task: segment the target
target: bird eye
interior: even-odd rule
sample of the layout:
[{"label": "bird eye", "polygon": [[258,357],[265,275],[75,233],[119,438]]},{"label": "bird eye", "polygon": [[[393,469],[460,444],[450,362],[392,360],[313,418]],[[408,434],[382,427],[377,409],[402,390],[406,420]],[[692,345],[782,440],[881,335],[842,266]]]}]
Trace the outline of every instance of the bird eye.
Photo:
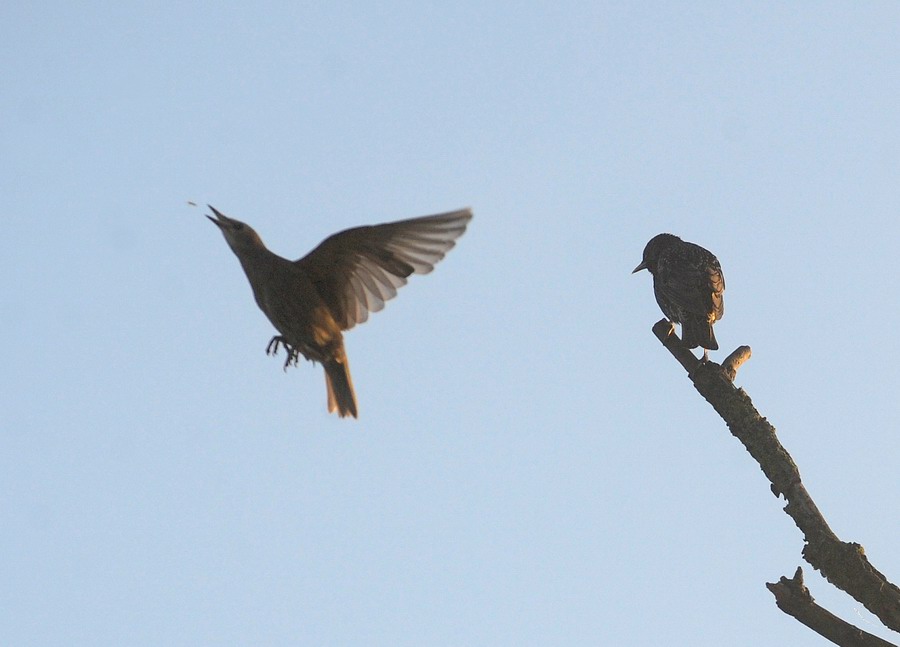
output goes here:
[{"label": "bird eye", "polygon": [[235,223],[234,229],[237,231],[239,231],[243,229],[244,228],[244,224],[242,223]]}]

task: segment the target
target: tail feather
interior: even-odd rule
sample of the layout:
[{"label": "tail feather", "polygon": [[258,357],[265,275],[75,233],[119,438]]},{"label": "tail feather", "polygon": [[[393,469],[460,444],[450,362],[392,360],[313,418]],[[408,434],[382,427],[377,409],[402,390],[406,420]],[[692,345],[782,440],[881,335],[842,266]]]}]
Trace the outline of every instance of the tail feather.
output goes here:
[{"label": "tail feather", "polygon": [[713,331],[713,323],[706,320],[682,321],[682,341],[685,346],[689,348],[695,348],[699,346],[708,350],[718,350],[718,344]]},{"label": "tail feather", "polygon": [[339,359],[335,358],[324,362],[328,400],[328,409],[329,413],[337,411],[340,417],[352,416],[357,419],[358,415],[356,400],[348,363],[345,356]]}]

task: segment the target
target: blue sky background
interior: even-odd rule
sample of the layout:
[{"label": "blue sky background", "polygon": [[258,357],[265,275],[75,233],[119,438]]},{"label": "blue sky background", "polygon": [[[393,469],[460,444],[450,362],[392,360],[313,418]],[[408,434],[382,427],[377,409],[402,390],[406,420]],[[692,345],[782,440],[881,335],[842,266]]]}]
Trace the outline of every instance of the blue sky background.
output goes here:
[{"label": "blue sky background", "polygon": [[[496,3],[461,2],[171,4],[6,3],[0,11],[0,120],[4,369],[0,378],[0,621],[4,643],[19,645],[822,645],[823,640],[777,610],[765,585],[800,565],[801,538],[759,470],[649,331],[660,316],[647,274],[630,275],[649,237],[667,230],[715,251],[727,275],[726,316],[717,326],[721,358],[742,343],[755,352],[736,380],[777,428],[817,503],[841,538],[862,543],[875,566],[900,581],[897,389],[900,379],[896,274],[900,205],[900,5],[893,3]],[[306,363],[287,373],[263,352],[272,332],[223,238],[189,199],[251,223],[275,252],[297,258],[341,228],[473,206],[476,215],[467,233],[431,276],[415,278],[384,311],[346,336],[360,408],[359,422],[326,415],[322,369]],[[814,598],[840,616],[889,638],[859,604],[833,589],[803,563]]]}]

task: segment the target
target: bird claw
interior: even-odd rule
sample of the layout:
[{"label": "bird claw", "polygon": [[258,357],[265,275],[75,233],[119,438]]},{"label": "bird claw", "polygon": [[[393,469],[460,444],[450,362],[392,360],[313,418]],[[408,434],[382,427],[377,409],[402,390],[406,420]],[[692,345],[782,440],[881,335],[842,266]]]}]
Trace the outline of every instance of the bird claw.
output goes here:
[{"label": "bird claw", "polygon": [[278,353],[279,347],[282,344],[287,350],[289,347],[284,337],[280,336],[273,336],[273,337],[268,344],[265,351],[267,355],[275,355]]},{"label": "bird claw", "polygon": [[670,336],[675,335],[676,331],[675,322],[672,321],[667,319],[666,321],[667,321],[669,328],[667,335]]},{"label": "bird claw", "polygon": [[298,352],[292,347],[288,343],[283,336],[274,336],[270,341],[266,348],[266,354],[274,356],[278,354],[279,346],[283,346],[287,355],[286,359],[283,366],[283,370],[286,372],[287,368],[292,365],[296,366],[298,364],[299,356]]}]

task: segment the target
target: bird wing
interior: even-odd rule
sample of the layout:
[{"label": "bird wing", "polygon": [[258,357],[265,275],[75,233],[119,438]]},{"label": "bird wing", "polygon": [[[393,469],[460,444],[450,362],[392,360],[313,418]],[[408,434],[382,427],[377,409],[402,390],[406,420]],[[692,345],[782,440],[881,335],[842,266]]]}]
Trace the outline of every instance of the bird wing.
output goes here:
[{"label": "bird wing", "polygon": [[436,263],[442,259],[464,232],[473,215],[469,208],[456,211],[370,226],[351,228],[330,236],[311,252],[295,262],[310,278],[343,331],[367,320],[369,313],[381,310],[386,301],[394,297],[399,287],[405,284],[410,274],[426,274],[432,271]]},{"label": "bird wing", "polygon": [[704,253],[691,260],[696,262],[685,262],[686,258],[661,257],[658,264],[658,288],[666,298],[687,312],[703,316],[715,314],[715,320],[721,319],[724,310],[722,294],[725,288],[724,278],[718,260],[703,249]]},{"label": "bird wing", "polygon": [[713,262],[708,270],[708,275],[709,285],[712,291],[711,295],[712,311],[715,315],[716,320],[722,319],[724,312],[724,308],[723,293],[725,289],[725,283],[721,268],[717,259],[713,258]]}]

